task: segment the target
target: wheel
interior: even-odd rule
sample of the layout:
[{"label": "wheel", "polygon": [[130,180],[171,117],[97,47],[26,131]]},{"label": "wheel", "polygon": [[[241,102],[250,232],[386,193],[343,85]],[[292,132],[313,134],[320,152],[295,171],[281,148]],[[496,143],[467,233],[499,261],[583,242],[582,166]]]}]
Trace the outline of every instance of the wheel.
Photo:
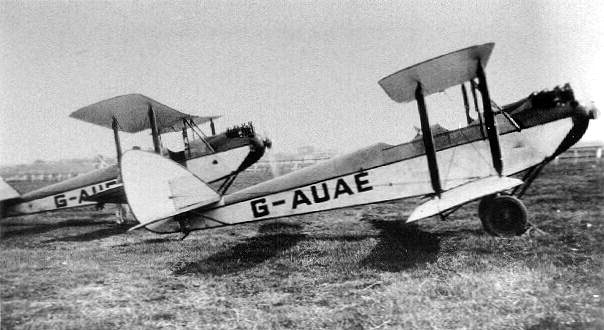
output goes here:
[{"label": "wheel", "polygon": [[488,225],[486,217],[490,209],[491,203],[492,205],[492,200],[497,196],[495,195],[487,195],[489,196],[484,196],[480,201],[478,207],[478,215],[481,221],[483,227],[486,232],[491,235],[496,236],[496,233],[491,230],[489,225]]},{"label": "wheel", "polygon": [[505,195],[501,195],[493,198],[488,205],[483,222],[486,231],[495,236],[511,236],[523,234],[527,228],[527,223],[528,213],[526,208],[522,201],[513,196]]},{"label": "wheel", "polygon": [[489,196],[484,196],[480,201],[478,207],[478,215],[482,222],[485,219],[493,199],[497,196],[495,195],[487,195]]}]

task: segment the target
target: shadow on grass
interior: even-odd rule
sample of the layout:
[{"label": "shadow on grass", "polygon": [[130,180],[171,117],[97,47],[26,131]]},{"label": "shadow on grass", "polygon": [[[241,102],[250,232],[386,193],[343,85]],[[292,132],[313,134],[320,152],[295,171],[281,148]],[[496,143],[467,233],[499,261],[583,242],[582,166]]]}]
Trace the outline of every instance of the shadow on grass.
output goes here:
[{"label": "shadow on grass", "polygon": [[[361,265],[382,271],[396,272],[430,262],[435,261],[439,248],[439,239],[437,235],[419,230],[416,224],[405,225],[398,221],[388,221],[372,219],[367,221],[375,228],[379,230],[378,235],[365,235],[313,236],[314,239],[334,241],[362,241],[372,237],[377,238],[379,242],[365,259],[361,260]],[[267,224],[260,227],[258,231],[260,235],[249,238],[242,242],[233,246],[227,250],[219,252],[203,260],[192,262],[177,263],[172,266],[172,270],[175,275],[191,274],[203,274],[222,275],[235,273],[252,268],[259,264],[276,256],[281,252],[287,250],[308,237],[300,233],[301,225],[276,222]]]},{"label": "shadow on grass", "polygon": [[[31,235],[39,235],[54,230],[71,227],[81,227],[114,223],[109,221],[103,222],[88,220],[73,219],[73,220],[62,221],[54,223],[43,223],[39,224],[33,223],[29,223],[21,225],[18,224],[0,225],[0,238],[11,238],[16,236]],[[13,227],[21,227],[18,229],[13,229]]]},{"label": "shadow on grass", "polygon": [[263,224],[258,228],[258,232],[262,234],[266,234],[283,233],[287,232],[288,233],[292,232],[294,233],[298,233],[302,230],[302,226],[298,224],[294,224],[283,222],[271,222],[269,223]]},{"label": "shadow on grass", "polygon": [[104,238],[116,235],[119,235],[127,232],[128,228],[127,226],[122,226],[115,224],[109,228],[105,228],[72,236],[70,236],[48,240],[44,243],[61,242],[79,242],[90,241]]},{"label": "shadow on grass", "polygon": [[[178,237],[173,234],[165,234],[159,238],[145,239],[141,241],[135,242],[127,242],[125,243],[112,245],[111,248],[120,248],[124,247],[133,248],[140,246],[145,246],[155,244],[160,244],[170,242],[175,242],[180,243],[182,242]],[[123,233],[127,233],[128,227],[127,226]]]},{"label": "shadow on grass", "polygon": [[474,229],[463,228],[455,229],[450,229],[439,231],[437,234],[439,238],[452,237],[466,238],[471,236],[474,237],[479,237],[483,236],[485,237],[489,237],[492,235],[487,234],[481,226],[480,228]]},{"label": "shadow on grass", "polygon": [[[170,236],[167,236],[159,238],[155,238],[143,240],[142,242],[136,243],[139,244],[155,244],[168,242],[175,241],[179,242],[182,241],[173,235]],[[134,244],[123,244],[126,246],[131,246]]]},{"label": "shadow on grass", "polygon": [[378,243],[370,253],[361,263],[364,266],[381,271],[396,272],[423,264],[435,261],[439,250],[439,239],[437,235],[420,230],[416,224],[404,224],[399,221],[388,221],[373,219],[367,220],[367,222],[380,231]]},{"label": "shadow on grass", "polygon": [[193,262],[177,263],[172,266],[173,273],[177,275],[190,274],[205,274],[222,275],[236,273],[253,267],[265,261],[278,255],[279,252],[289,249],[307,236],[300,233],[302,227],[296,224],[280,223],[270,223],[259,227],[258,231],[261,235],[249,238],[224,251],[219,252],[203,260]]}]

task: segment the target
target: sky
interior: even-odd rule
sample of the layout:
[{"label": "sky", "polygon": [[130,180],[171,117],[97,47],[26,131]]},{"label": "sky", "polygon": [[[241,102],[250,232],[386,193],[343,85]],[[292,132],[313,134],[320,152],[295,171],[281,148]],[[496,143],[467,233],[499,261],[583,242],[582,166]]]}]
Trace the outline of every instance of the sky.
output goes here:
[{"label": "sky", "polygon": [[[492,99],[499,104],[511,103],[531,93],[570,82],[579,101],[592,102],[604,111],[604,5],[594,1],[320,1],[34,1],[0,1],[0,165],[28,163],[38,159],[53,160],[115,154],[111,130],[67,117],[81,107],[122,94],[140,93],[181,111],[202,115],[223,115],[216,123],[218,130],[252,120],[258,131],[271,138],[275,151],[291,151],[305,144],[345,152],[379,142],[401,143],[414,136],[419,121],[414,102],[402,105],[391,101],[377,83],[379,79],[410,65],[451,51],[486,42],[495,42],[496,46],[486,69]],[[456,89],[427,99],[431,121],[453,129],[465,120],[460,92]],[[122,133],[121,138],[125,148],[135,145],[152,146],[149,133],[133,134]],[[591,123],[585,140],[604,140],[604,118]]]}]

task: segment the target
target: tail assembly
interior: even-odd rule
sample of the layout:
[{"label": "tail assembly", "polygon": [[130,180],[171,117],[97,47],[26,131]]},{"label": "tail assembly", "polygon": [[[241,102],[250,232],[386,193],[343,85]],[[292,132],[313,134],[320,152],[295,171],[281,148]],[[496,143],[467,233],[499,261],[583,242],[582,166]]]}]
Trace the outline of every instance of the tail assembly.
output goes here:
[{"label": "tail assembly", "polygon": [[132,212],[140,224],[130,229],[132,230],[147,226],[154,223],[201,207],[217,203],[221,199],[219,195],[204,182],[179,164],[157,154],[138,150],[134,150],[124,153],[121,162],[121,172],[125,193]]},{"label": "tail assembly", "polygon": [[3,218],[5,214],[5,203],[6,201],[14,199],[20,197],[20,194],[11,186],[7,183],[1,178],[0,179],[0,218]]}]

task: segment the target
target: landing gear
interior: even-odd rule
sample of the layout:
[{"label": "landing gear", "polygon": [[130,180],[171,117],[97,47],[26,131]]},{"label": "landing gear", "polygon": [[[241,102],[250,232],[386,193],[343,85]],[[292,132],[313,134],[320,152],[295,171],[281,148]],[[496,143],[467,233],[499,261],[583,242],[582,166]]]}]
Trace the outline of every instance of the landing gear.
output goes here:
[{"label": "landing gear", "polygon": [[120,225],[135,223],[137,222],[128,204],[118,204],[115,214],[116,216],[116,223]]},{"label": "landing gear", "polygon": [[527,222],[528,216],[527,209],[520,199],[509,195],[492,195],[483,197],[479,204],[478,213],[485,231],[490,234],[496,236],[502,236],[507,237],[517,235],[522,235],[528,228]]},{"label": "landing gear", "polygon": [[180,230],[182,234],[180,238],[181,241],[185,239],[190,233],[191,231],[188,226],[188,224],[187,226],[188,220],[185,215],[179,214],[181,215],[176,215],[174,218],[178,223],[180,227]]},{"label": "landing gear", "polygon": [[186,230],[188,231],[183,230],[182,233],[181,237],[178,239],[182,241],[183,240],[187,237],[189,236],[190,232],[191,231]]},{"label": "landing gear", "polygon": [[478,215],[486,231],[490,234],[492,234],[487,227],[486,225],[485,227],[485,222],[486,216],[493,199],[494,199],[495,195],[487,195],[489,196],[484,196],[480,201],[478,207]]},{"label": "landing gear", "polygon": [[230,187],[235,180],[237,178],[238,174],[233,172],[228,176],[218,189],[218,193],[221,195],[227,194],[226,193],[226,192]]}]

